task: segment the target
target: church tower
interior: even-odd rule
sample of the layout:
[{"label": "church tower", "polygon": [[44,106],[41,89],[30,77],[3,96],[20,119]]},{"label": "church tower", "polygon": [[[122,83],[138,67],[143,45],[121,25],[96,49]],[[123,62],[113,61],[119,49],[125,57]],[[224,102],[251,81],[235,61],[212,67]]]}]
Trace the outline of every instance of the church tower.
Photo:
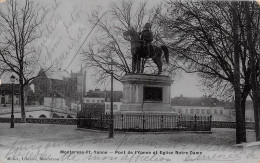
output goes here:
[{"label": "church tower", "polygon": [[86,90],[86,71],[83,70],[82,63],[80,69],[77,73],[75,73],[71,72],[71,78],[75,80],[77,84],[77,93],[79,94],[83,94],[84,97]]}]

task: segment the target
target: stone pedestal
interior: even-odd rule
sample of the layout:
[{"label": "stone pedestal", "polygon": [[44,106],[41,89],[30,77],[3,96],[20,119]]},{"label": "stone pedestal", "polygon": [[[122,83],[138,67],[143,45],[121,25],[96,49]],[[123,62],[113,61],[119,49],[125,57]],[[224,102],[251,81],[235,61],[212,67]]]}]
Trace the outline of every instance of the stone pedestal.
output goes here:
[{"label": "stone pedestal", "polygon": [[172,107],[170,104],[170,98],[171,86],[172,82],[173,82],[169,76],[158,75],[142,74],[127,74],[120,80],[123,84],[123,102],[118,113],[123,114],[145,114],[172,115],[177,114],[172,111]]}]

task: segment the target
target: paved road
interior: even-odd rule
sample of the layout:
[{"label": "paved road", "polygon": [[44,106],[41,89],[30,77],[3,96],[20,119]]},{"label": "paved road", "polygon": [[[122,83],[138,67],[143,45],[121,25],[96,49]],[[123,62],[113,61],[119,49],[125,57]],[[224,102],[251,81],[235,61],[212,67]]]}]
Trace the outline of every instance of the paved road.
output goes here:
[{"label": "paved road", "polygon": [[[221,161],[230,162],[258,162],[260,158],[257,157],[260,153],[253,148],[249,148],[245,149],[233,146],[235,143],[235,129],[213,129],[213,134],[201,134],[189,132],[180,132],[176,131],[171,133],[165,134],[124,133],[115,133],[114,139],[108,139],[108,132],[98,132],[77,130],[75,125],[32,124],[15,124],[15,129],[10,129],[10,125],[3,122],[0,126],[0,162],[34,162],[38,161],[43,162],[127,162],[188,162],[194,161],[197,162],[213,160],[217,162]],[[249,142],[255,141],[253,130],[247,132]]]}]

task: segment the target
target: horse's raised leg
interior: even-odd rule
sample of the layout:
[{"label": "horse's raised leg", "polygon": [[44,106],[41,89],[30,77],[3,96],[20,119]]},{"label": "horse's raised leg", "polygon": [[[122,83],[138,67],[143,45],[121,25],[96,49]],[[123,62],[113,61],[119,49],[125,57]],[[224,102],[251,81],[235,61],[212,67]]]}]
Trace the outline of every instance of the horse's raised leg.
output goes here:
[{"label": "horse's raised leg", "polygon": [[156,65],[158,69],[158,73],[156,74],[160,75],[162,71],[162,65],[161,58],[158,56],[156,56],[152,58],[153,61]]}]

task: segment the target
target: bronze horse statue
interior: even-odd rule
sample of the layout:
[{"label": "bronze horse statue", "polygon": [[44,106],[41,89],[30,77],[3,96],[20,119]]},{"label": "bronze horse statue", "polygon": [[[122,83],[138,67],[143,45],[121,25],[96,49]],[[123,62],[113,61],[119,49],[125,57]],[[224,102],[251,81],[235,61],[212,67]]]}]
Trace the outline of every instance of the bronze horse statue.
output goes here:
[{"label": "bronze horse statue", "polygon": [[[144,40],[141,40],[138,34],[134,28],[132,28],[127,31],[123,33],[125,39],[131,42],[132,63],[132,71],[138,73],[142,73],[144,68],[145,60],[149,58],[152,58],[153,62],[157,65],[158,70],[158,74],[161,74],[162,70],[162,63],[161,58],[163,52],[167,63],[168,65],[169,61],[169,51],[167,47],[168,46],[162,45],[159,47],[155,45],[151,45],[150,47],[145,47],[144,44]],[[141,62],[143,58],[142,69],[141,68]],[[150,55],[147,48],[150,48]],[[130,38],[130,39],[128,38],[129,36]]]}]

